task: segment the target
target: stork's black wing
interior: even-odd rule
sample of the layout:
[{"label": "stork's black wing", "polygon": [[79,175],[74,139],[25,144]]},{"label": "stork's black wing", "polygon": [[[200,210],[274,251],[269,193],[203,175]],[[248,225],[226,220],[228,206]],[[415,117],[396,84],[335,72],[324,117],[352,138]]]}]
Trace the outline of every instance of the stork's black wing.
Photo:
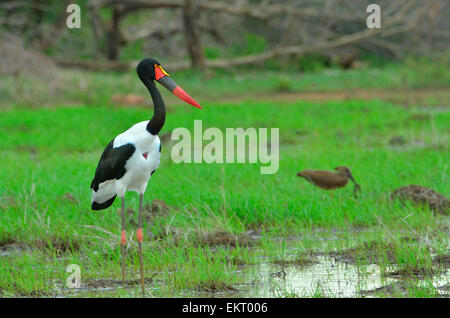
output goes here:
[{"label": "stork's black wing", "polygon": [[113,148],[114,139],[108,144],[103,152],[96,170],[94,179],[92,180],[91,187],[94,191],[98,191],[99,184],[108,180],[116,179],[120,179],[126,172],[125,166],[128,159],[132,156],[136,149],[134,145],[130,144],[126,144],[119,147]]}]

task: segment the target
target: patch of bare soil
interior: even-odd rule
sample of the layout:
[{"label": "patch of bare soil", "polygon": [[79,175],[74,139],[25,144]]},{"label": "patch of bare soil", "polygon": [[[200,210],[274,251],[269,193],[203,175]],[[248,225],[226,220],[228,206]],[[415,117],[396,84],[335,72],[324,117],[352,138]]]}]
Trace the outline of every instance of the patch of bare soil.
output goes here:
[{"label": "patch of bare soil", "polygon": [[21,243],[12,242],[7,244],[2,244],[5,242],[2,242],[0,246],[0,256],[7,256],[18,253],[21,253],[25,251],[30,249],[30,247],[25,244]]},{"label": "patch of bare soil", "polygon": [[333,251],[328,254],[332,257],[337,261],[338,261],[355,265],[359,263],[375,264],[380,262],[381,260],[386,259],[391,263],[395,263],[396,259],[395,247],[393,243],[388,243],[372,241],[373,242],[366,242],[356,247],[352,248],[342,251]]},{"label": "patch of bare soil", "polygon": [[66,193],[62,196],[61,200],[64,202],[69,202],[75,204],[79,203],[78,202],[78,199],[74,197],[71,193]]},{"label": "patch of bare soil", "polygon": [[382,294],[388,296],[394,296],[398,294],[403,294],[403,295],[408,293],[408,284],[404,281],[399,281],[371,290],[369,290],[361,291],[361,295],[365,296],[369,295],[373,295]]},{"label": "patch of bare soil", "polygon": [[218,231],[220,232],[207,233],[199,236],[195,243],[201,246],[227,246],[231,247],[242,246],[251,246],[255,244],[255,240],[250,237],[249,235],[245,234],[237,235],[222,231]]},{"label": "patch of bare soil", "polygon": [[[123,283],[122,280],[110,279],[87,279],[83,281],[83,288],[100,289],[108,288],[109,287],[122,286],[124,285],[128,287],[138,285],[141,283],[140,278],[137,279],[127,280],[126,279]],[[144,283],[147,284],[151,284],[153,283],[153,279],[156,274],[152,275],[154,276],[148,277],[144,277]]]},{"label": "patch of bare soil", "polygon": [[[154,219],[158,217],[162,217],[168,214],[173,207],[166,204],[164,200],[154,199],[151,204],[145,204],[143,207],[143,219],[146,222],[150,222]],[[138,213],[132,208],[128,208],[127,213],[128,211],[129,217],[129,224],[134,227],[137,226]]]},{"label": "patch of bare soil", "polygon": [[423,268],[412,268],[410,269],[401,269],[390,272],[384,275],[387,277],[403,279],[407,278],[422,279],[429,277],[433,277],[443,272],[435,269]]},{"label": "patch of bare soil", "polygon": [[17,285],[13,284],[13,287],[8,288],[8,290],[0,288],[0,295],[3,291],[4,292],[8,294],[14,293],[14,297],[30,297],[34,298],[43,297],[53,297],[55,296],[50,293],[36,290],[27,292],[20,289]]},{"label": "patch of bare soil", "polygon": [[[0,208],[5,209],[9,207],[13,208],[17,208],[20,205],[16,197],[12,196],[4,196],[0,197]],[[0,244],[1,246],[1,241]]]},{"label": "patch of bare soil", "polygon": [[284,268],[280,271],[278,271],[270,273],[270,275],[271,277],[285,279],[285,278],[287,274],[284,269]]},{"label": "patch of bare soil", "polygon": [[44,250],[53,251],[57,254],[61,254],[69,252],[74,251],[80,250],[81,246],[81,244],[77,241],[67,240],[63,240],[55,238],[53,238],[48,241],[39,240],[39,241],[34,242],[34,246],[33,247]]},{"label": "patch of bare soil", "polygon": [[315,265],[319,263],[317,260],[306,258],[302,258],[300,257],[295,259],[289,260],[277,260],[273,261],[273,265],[274,264],[285,267],[290,266],[294,266],[302,268],[306,268]]},{"label": "patch of bare soil", "polygon": [[149,231],[148,234],[148,238],[151,240],[157,240],[159,239],[172,241],[175,246],[178,246],[179,244],[183,244],[183,243],[187,236],[187,232],[183,230],[172,227],[168,228],[163,228],[162,231],[157,234],[155,234]]},{"label": "patch of bare soil", "polygon": [[250,264],[246,261],[238,257],[234,256],[232,257],[227,257],[226,260],[227,263],[230,264],[241,266],[247,265]]},{"label": "patch of bare soil", "polygon": [[7,239],[0,242],[0,255],[7,256],[16,252],[20,252],[19,253],[35,249],[43,250],[51,252],[54,252],[59,255],[70,251],[74,251],[79,250],[81,246],[79,242],[70,240],[63,240],[56,238],[50,238],[48,241],[38,240],[30,244],[25,243],[17,241],[13,239]]},{"label": "patch of bare soil", "polygon": [[8,256],[12,254],[19,253],[31,248],[25,244],[21,242],[18,242],[12,238],[8,237],[3,239],[0,242],[0,256]]},{"label": "patch of bare soil", "polygon": [[433,258],[433,265],[447,269],[449,269],[450,267],[450,255],[448,254],[444,254],[446,255],[438,255]]},{"label": "patch of bare soil", "polygon": [[450,283],[447,284],[443,286],[437,288],[439,289],[439,290],[447,292],[450,292]]},{"label": "patch of bare soil", "polygon": [[[145,204],[143,207],[143,213],[144,217],[145,215],[166,214],[172,207],[166,204],[164,200],[154,199],[151,204]],[[131,208],[129,208],[128,211],[130,214],[134,214],[136,212]]]},{"label": "patch of bare soil", "polygon": [[41,80],[56,82],[60,77],[56,68],[52,60],[47,56],[38,51],[26,46],[22,38],[3,30],[0,33],[0,46],[2,53],[2,57],[0,60],[0,73],[7,75],[12,75],[18,78],[22,74],[26,74],[35,76]]},{"label": "patch of bare soil", "polygon": [[151,205],[147,204],[144,207],[144,212],[147,212],[151,214],[167,214],[171,208],[171,207],[167,205],[165,201],[157,199],[154,199]]},{"label": "patch of bare soil", "polygon": [[443,102],[448,101],[449,94],[448,89],[432,88],[426,88],[424,89],[400,89],[392,90],[386,89],[382,90],[374,89],[357,89],[342,91],[305,92],[279,92],[261,93],[256,96],[230,96],[217,99],[221,101],[232,102],[237,102],[249,99],[257,99],[266,101],[281,102],[287,102],[308,101],[317,102],[333,100],[367,100],[380,99],[408,105],[411,104],[426,103],[429,98],[436,99]]},{"label": "patch of bare soil", "polygon": [[411,285],[411,282],[405,281],[406,280],[401,280],[396,282],[371,290],[362,291],[360,292],[362,296],[384,295],[388,297],[395,297],[399,295],[403,295],[407,296],[410,295],[413,290],[423,290],[427,294],[434,297],[448,297],[443,293],[439,293],[438,290],[445,291],[442,287],[435,289],[429,290],[425,288]]},{"label": "patch of bare soil", "polygon": [[429,114],[425,113],[415,113],[410,116],[410,119],[420,121],[424,121],[429,120],[433,117]]},{"label": "patch of bare soil", "polygon": [[211,281],[213,282],[207,282],[200,284],[193,289],[197,291],[216,293],[214,292],[221,292],[225,291],[230,292],[237,291],[237,289],[230,285],[228,285],[222,282],[217,282]]},{"label": "patch of bare soil", "polygon": [[257,240],[261,239],[263,231],[265,231],[261,228],[257,228],[255,229],[251,229],[246,231],[245,234],[249,236],[251,238],[255,240]]},{"label": "patch of bare soil", "polygon": [[34,156],[38,153],[38,149],[36,147],[28,146],[21,146],[14,148],[18,151],[23,152],[28,152],[30,155]]},{"label": "patch of bare soil", "polygon": [[392,137],[389,142],[389,145],[394,146],[398,145],[402,145],[406,144],[406,139],[402,136],[396,135]]},{"label": "patch of bare soil", "polygon": [[112,101],[115,103],[120,104],[125,106],[129,106],[140,105],[144,104],[145,100],[143,96],[138,94],[134,94],[130,93],[131,94],[116,94],[112,97]]},{"label": "patch of bare soil", "polygon": [[0,241],[0,248],[3,247],[16,243],[18,243],[15,240],[9,237],[8,238],[4,238],[4,239]]},{"label": "patch of bare soil", "polygon": [[450,200],[444,196],[431,189],[422,186],[416,185],[409,185],[407,186],[401,187],[393,191],[390,196],[390,200],[398,199],[402,202],[411,201],[418,205],[425,205],[429,206],[431,210],[444,214],[450,215]]}]

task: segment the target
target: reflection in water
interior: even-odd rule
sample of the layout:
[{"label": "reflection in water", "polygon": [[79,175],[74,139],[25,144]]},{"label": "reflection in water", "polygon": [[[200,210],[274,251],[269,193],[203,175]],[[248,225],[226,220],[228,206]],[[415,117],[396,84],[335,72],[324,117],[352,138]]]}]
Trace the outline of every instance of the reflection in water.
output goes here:
[{"label": "reflection in water", "polygon": [[[366,266],[356,266],[336,261],[332,258],[325,256],[318,256],[315,260],[316,262],[305,266],[295,265],[277,265],[270,263],[268,259],[261,259],[261,264],[239,266],[235,273],[239,281],[246,282],[235,286],[237,290],[220,292],[202,292],[190,290],[181,291],[177,296],[182,297],[312,297],[316,296],[325,297],[362,297],[361,291],[370,291],[389,284],[399,282],[399,279],[381,276],[379,266],[373,264]],[[122,289],[121,284],[110,286],[104,286],[95,288],[83,287],[77,291],[69,291],[60,285],[55,286],[58,291],[65,296],[81,296],[87,293],[95,293],[107,297],[109,293]],[[167,297],[163,291],[166,287],[163,280],[156,275],[154,283],[147,287],[147,291],[157,297]],[[444,275],[433,278],[433,286],[438,287],[444,286],[449,283],[450,274],[448,270]],[[126,295],[133,297],[140,296],[139,288],[130,287],[125,291]],[[418,286],[425,285],[425,281],[416,281]],[[448,295],[448,293],[440,289],[440,293]]]},{"label": "reflection in water", "polygon": [[337,262],[330,258],[325,256],[317,257],[317,264],[304,268],[296,266],[278,266],[271,264],[265,263],[242,269],[240,274],[247,276],[251,281],[251,276],[256,284],[247,290],[247,294],[242,296],[257,297],[309,297],[314,296],[337,297],[353,297],[358,296],[360,290],[375,289],[394,280],[381,278],[379,270],[375,264],[368,267],[359,267]]},{"label": "reflection in water", "polygon": [[[258,265],[243,267],[238,274],[247,277],[247,281],[253,281],[253,284],[247,284],[240,286],[243,293],[238,296],[249,297],[309,297],[313,296],[330,297],[361,297],[361,291],[372,290],[398,281],[399,279],[384,277],[380,274],[380,270],[378,266],[374,264],[366,266],[356,266],[335,261],[331,258],[325,256],[317,257],[318,263],[305,268],[301,268],[297,266],[278,266],[268,263],[263,263]],[[443,286],[449,282],[450,273],[446,273],[433,279],[433,285],[436,287]],[[419,280],[418,284],[420,287],[421,283]]]}]

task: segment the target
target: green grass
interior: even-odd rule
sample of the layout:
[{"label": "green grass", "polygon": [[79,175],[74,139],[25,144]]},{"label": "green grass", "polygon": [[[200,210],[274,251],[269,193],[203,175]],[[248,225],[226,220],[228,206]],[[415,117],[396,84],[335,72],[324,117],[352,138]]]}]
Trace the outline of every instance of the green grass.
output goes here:
[{"label": "green grass", "polygon": [[[177,72],[173,76],[174,80],[199,101],[236,98],[261,99],[285,92],[327,92],[355,90],[361,89],[386,90],[429,88],[444,88],[450,86],[450,76],[448,71],[449,55],[436,60],[410,58],[401,63],[392,64],[376,67],[367,66],[359,69],[344,70],[337,68],[319,69],[315,71],[303,72],[287,67],[269,70],[249,70],[240,68],[227,70],[209,70],[204,74],[189,70]],[[32,106],[36,107],[70,105],[111,106],[113,94],[126,94],[133,93],[147,96],[144,86],[138,80],[134,71],[128,71],[124,73],[112,72],[84,72],[72,71],[57,72],[53,78],[3,77],[0,88],[1,106]],[[164,90],[163,95],[171,104],[179,101],[172,95]]]},{"label": "green grass", "polygon": [[[163,144],[161,165],[150,181],[144,201],[148,205],[155,199],[164,200],[170,207],[169,212],[150,216],[143,229],[160,239],[146,238],[144,253],[146,276],[156,275],[152,292],[155,296],[196,296],[218,291],[233,292],[248,281],[237,274],[240,266],[302,258],[305,253],[343,251],[357,246],[358,267],[367,265],[365,248],[358,248],[366,242],[376,242],[380,256],[378,264],[386,274],[393,265],[405,271],[413,271],[418,268],[433,269],[433,256],[448,254],[448,216],[437,214],[427,208],[388,201],[390,192],[401,185],[420,184],[449,196],[448,157],[450,110],[446,107],[425,107],[419,104],[408,107],[381,100],[364,101],[360,100],[313,102],[261,102],[249,100],[234,103],[208,102],[207,93],[196,96],[203,85],[207,92],[217,88],[217,94],[240,93],[261,85],[258,90],[279,90],[259,72],[259,76],[245,73],[243,82],[227,82],[237,74],[214,78],[209,84],[195,76],[190,83],[186,74],[173,75],[205,107],[202,111],[183,105],[169,105],[168,118],[161,134],[182,126],[192,130],[195,118],[203,120],[203,128],[216,127],[224,131],[228,127],[278,127],[280,131],[280,169],[275,175],[260,175],[260,164],[174,164],[170,158],[170,144]],[[62,294],[57,287],[64,283],[67,276],[65,269],[68,264],[80,264],[83,282],[92,283],[99,279],[120,279],[121,256],[119,247],[120,219],[120,201],[105,211],[90,211],[90,182],[103,147],[115,136],[137,122],[148,119],[152,111],[150,107],[112,107],[109,99],[113,92],[143,92],[134,75],[101,74],[87,76],[89,89],[81,90],[72,87],[65,101],[56,97],[51,108],[30,108],[26,99],[17,99],[0,112],[0,247],[11,243],[28,245],[32,250],[0,258],[0,296],[41,296]],[[327,81],[325,74],[307,74],[294,82],[292,89],[303,90],[316,77],[322,79],[319,88],[329,90],[356,87],[396,88],[403,84],[397,68],[380,71],[389,82],[380,82],[370,77],[371,69],[340,73]],[[362,197],[354,199],[351,186],[335,191],[333,196],[296,177],[296,171],[304,169],[331,169],[340,165],[349,166],[362,189]],[[223,232],[238,236],[238,246],[230,248],[199,243],[205,236]],[[139,296],[138,284],[126,290],[84,291],[85,296]],[[298,296],[318,297],[335,296],[319,286],[311,295],[288,289],[278,289],[273,296],[283,297]],[[136,245],[128,249],[128,279],[138,279],[138,259]],[[437,296],[433,284],[423,288],[415,284],[406,297]],[[245,239],[247,231],[262,231],[260,240],[247,247]],[[138,202],[137,194],[129,193],[126,197],[126,205],[136,211]],[[394,135],[403,137],[406,144],[398,146],[388,143]],[[447,74],[443,74],[439,85],[448,84]],[[127,232],[131,236],[136,227],[128,224]],[[385,256],[389,247],[393,251],[394,259]],[[422,80],[417,79],[407,83],[411,88]],[[404,236],[416,239],[406,242],[400,240]],[[33,89],[25,85],[22,90]]]},{"label": "green grass", "polygon": [[[223,130],[227,127],[280,127],[280,171],[274,175],[259,175],[260,164],[203,165],[189,164],[176,165],[171,162],[169,149],[163,152],[161,168],[154,176],[150,185],[151,197],[165,200],[169,204],[181,208],[196,205],[208,217],[204,204],[216,212],[226,202],[233,207],[233,213],[248,225],[272,222],[282,214],[285,222],[326,226],[352,224],[357,225],[370,225],[378,223],[372,214],[377,211],[380,217],[390,220],[398,217],[403,209],[386,205],[386,197],[390,190],[406,183],[422,184],[445,194],[448,190],[448,179],[444,171],[447,164],[444,156],[448,142],[449,111],[434,114],[431,120],[410,120],[415,111],[383,102],[348,101],[318,104],[301,102],[294,105],[275,105],[249,102],[236,105],[218,104],[214,105],[206,104],[204,111],[178,106],[170,113],[163,133],[182,126],[193,129],[193,119],[203,119],[203,128],[216,127]],[[3,197],[11,196],[20,206],[30,193],[33,184],[35,189],[30,208],[32,214],[32,203],[42,210],[49,204],[48,216],[52,216],[52,209],[67,191],[80,200],[79,206],[89,206],[89,184],[102,149],[113,137],[136,122],[148,118],[150,111],[143,109],[118,109],[77,107],[39,110],[20,109],[1,112],[0,125],[3,137],[1,165],[9,169],[2,169],[0,177],[8,184],[0,190]],[[363,188],[363,200],[343,200],[350,192],[349,188],[338,192],[338,197],[332,199],[295,177],[296,171],[306,168],[332,169],[339,165],[349,165]],[[408,143],[403,147],[389,146],[390,137],[404,135]],[[202,187],[195,187],[192,180],[202,180]],[[342,202],[338,207],[329,207],[330,202]],[[311,213],[318,205],[323,206],[319,212]],[[413,142],[419,139],[423,142],[417,145]],[[89,212],[86,221],[93,220]],[[297,130],[304,133],[297,136]],[[299,196],[299,188],[304,195]],[[61,203],[70,207],[71,203]],[[417,219],[419,223],[427,220]]]}]

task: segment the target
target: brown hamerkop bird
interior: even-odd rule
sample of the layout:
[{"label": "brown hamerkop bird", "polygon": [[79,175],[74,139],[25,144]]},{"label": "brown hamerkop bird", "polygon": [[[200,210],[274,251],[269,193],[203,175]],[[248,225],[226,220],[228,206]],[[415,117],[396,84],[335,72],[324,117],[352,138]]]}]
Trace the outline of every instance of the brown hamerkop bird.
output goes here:
[{"label": "brown hamerkop bird", "polygon": [[302,177],[312,184],[323,189],[329,190],[343,187],[347,185],[349,178],[354,184],[354,194],[357,198],[357,190],[361,191],[360,187],[355,181],[351,173],[349,168],[344,166],[339,166],[334,169],[338,172],[322,170],[304,170],[297,173],[297,177]]}]

